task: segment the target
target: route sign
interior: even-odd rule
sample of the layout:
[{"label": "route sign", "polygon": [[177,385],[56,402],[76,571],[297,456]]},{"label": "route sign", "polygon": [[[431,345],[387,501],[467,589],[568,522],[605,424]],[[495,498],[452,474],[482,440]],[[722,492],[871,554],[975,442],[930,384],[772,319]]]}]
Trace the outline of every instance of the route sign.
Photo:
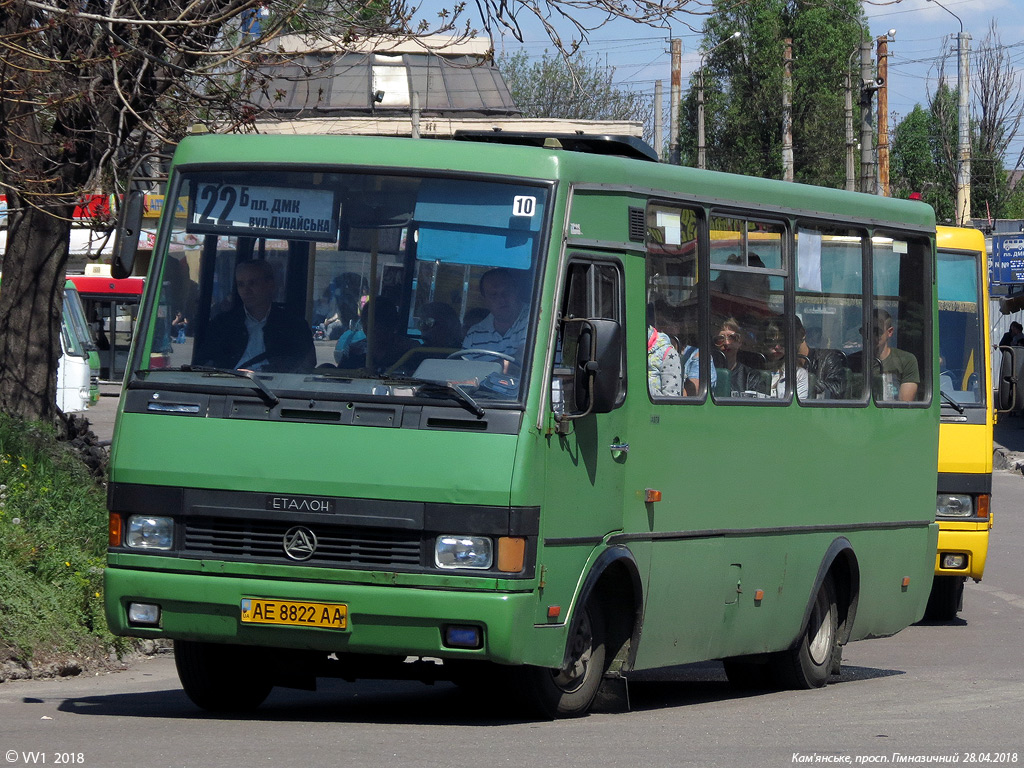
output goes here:
[{"label": "route sign", "polygon": [[1024,284],[1024,233],[1013,233],[1011,234],[992,234],[991,239],[991,283],[996,284]]}]

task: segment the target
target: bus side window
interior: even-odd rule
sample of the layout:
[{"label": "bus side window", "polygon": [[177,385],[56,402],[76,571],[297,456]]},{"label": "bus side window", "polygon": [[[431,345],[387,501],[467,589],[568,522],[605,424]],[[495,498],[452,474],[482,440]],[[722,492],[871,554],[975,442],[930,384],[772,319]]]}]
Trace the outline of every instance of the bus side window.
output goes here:
[{"label": "bus side window", "polygon": [[665,203],[651,203],[647,208],[646,273],[646,297],[644,337],[647,359],[648,394],[654,400],[700,396],[706,388],[709,378],[713,388],[718,379],[717,366],[710,353],[708,344],[703,340],[698,321],[699,311],[697,264],[698,224],[701,218],[699,211]]},{"label": "bus side window", "polygon": [[709,334],[728,384],[712,384],[715,400],[750,403],[766,399],[785,399],[790,391],[801,392],[806,388],[807,372],[797,363],[798,347],[790,336],[790,326],[785,312],[785,293],[787,276],[786,227],[780,223],[722,215],[712,217],[709,225],[711,322]]},{"label": "bus side window", "polygon": [[863,230],[815,222],[799,224],[796,234],[796,309],[798,326],[804,329],[806,349],[803,362],[808,371],[809,385],[807,394],[800,401],[861,401],[864,395],[864,377],[859,373],[862,343],[861,333],[863,306],[864,245],[868,238]]},{"label": "bus side window", "polygon": [[879,233],[873,239],[873,286],[870,345],[866,323],[864,345],[872,351],[871,384],[872,394],[876,404],[892,405],[904,402],[928,402],[931,395],[931,356],[924,351],[931,349],[932,330],[925,297],[931,284],[929,249],[927,242],[898,234],[889,236]]}]

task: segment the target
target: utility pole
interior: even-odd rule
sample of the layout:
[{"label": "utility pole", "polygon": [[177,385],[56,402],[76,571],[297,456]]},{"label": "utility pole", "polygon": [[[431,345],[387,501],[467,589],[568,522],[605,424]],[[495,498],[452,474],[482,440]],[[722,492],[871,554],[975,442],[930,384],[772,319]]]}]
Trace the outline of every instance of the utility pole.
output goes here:
[{"label": "utility pole", "polygon": [[877,105],[878,121],[878,158],[879,194],[888,197],[890,193],[889,172],[888,106],[887,94],[888,86],[887,62],[888,54],[888,44],[890,37],[894,34],[894,30],[889,30],[888,34],[877,37],[877,76],[876,81],[878,85]]},{"label": "utility pole", "polygon": [[782,98],[782,159],[783,181],[794,182],[794,165],[792,123],[792,38],[785,38],[784,43],[784,58]]},{"label": "utility pole", "polygon": [[720,42],[707,51],[702,52],[699,58],[698,77],[697,122],[698,146],[697,150],[698,160],[697,167],[702,169],[706,168],[705,134],[704,65],[704,58],[718,48],[730,41],[741,38],[741,32],[736,31],[731,36]]},{"label": "utility pole", "polygon": [[654,103],[654,149],[660,161],[664,160],[663,153],[663,91],[662,82],[660,79],[655,82]]},{"label": "utility pole", "polygon": [[958,39],[958,47],[959,131],[959,160],[957,174],[957,185],[956,206],[958,226],[965,227],[969,225],[971,217],[971,164],[969,118],[970,77],[969,70],[969,48],[970,36],[961,30]]},{"label": "utility pole", "polygon": [[849,191],[855,191],[857,178],[855,154],[856,142],[854,136],[852,92],[852,77],[853,59],[860,51],[859,45],[849,56],[845,74],[845,97],[844,102],[845,122],[846,158],[846,174],[845,189]]},{"label": "utility pole", "polygon": [[413,91],[411,95],[411,138],[417,139],[421,138],[420,129],[420,121],[421,115],[418,92]]},{"label": "utility pole", "polygon": [[969,70],[969,46],[970,36],[964,32],[962,19],[937,0],[930,0],[958,20],[960,30],[957,38],[958,60],[958,94],[959,98],[958,121],[958,160],[956,178],[956,222],[959,227],[967,226],[970,220],[971,196],[971,170],[969,116],[970,79]]},{"label": "utility pole", "polygon": [[860,51],[861,55],[861,86],[860,93],[861,127],[860,135],[861,147],[860,192],[874,194],[875,178],[872,154],[873,137],[872,118],[872,96],[877,87],[871,72],[871,45],[869,40],[861,43]]},{"label": "utility pole", "polygon": [[680,39],[671,39],[671,72],[670,95],[670,126],[669,149],[669,162],[674,165],[680,165],[679,134],[679,116],[681,97],[681,59],[682,43]]}]

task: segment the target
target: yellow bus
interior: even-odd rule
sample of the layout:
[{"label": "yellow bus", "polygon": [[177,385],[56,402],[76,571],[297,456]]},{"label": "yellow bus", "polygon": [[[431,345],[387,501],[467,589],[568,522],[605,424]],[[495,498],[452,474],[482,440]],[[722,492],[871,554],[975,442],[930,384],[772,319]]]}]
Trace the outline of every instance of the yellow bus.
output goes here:
[{"label": "yellow bus", "polygon": [[934,620],[952,620],[961,609],[964,585],[968,577],[980,582],[984,573],[990,530],[992,526],[991,501],[994,410],[992,385],[988,381],[991,363],[987,261],[984,237],[977,229],[938,226],[937,235],[938,328],[940,356],[940,393],[942,402],[939,441],[937,492],[937,519],[940,529],[935,575],[925,617]]}]

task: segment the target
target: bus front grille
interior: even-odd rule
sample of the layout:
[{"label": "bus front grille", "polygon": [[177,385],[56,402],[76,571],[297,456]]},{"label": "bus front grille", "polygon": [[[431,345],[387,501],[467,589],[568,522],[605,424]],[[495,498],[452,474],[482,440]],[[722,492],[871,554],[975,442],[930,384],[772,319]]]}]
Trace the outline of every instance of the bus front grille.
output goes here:
[{"label": "bus front grille", "polygon": [[[323,525],[301,526],[315,535],[315,548],[311,557],[297,561],[303,565],[372,567],[418,567],[421,563],[421,538],[418,531]],[[189,517],[185,522],[182,554],[197,556],[266,563],[296,564],[297,560],[286,555],[284,543],[287,533],[295,527],[286,522],[260,521],[229,518],[211,518]]]}]

